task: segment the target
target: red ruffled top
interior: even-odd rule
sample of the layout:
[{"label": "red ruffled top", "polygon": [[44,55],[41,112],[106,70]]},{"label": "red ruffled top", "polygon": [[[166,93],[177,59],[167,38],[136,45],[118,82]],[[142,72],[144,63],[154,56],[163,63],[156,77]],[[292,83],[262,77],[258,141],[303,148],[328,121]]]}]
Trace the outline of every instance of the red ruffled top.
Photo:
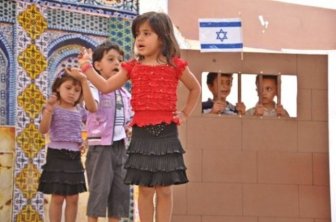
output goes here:
[{"label": "red ruffled top", "polygon": [[154,125],[162,123],[171,123],[173,122],[178,124],[178,119],[174,118],[173,114],[176,110],[177,94],[177,87],[179,79],[187,65],[187,62],[177,57],[173,59],[174,66],[165,64],[153,66],[149,65],[145,65],[136,60],[132,60],[121,64],[122,67],[127,70],[129,79],[132,81],[132,85],[131,94],[132,92],[131,102],[132,108],[134,112],[134,116],[131,125],[143,126],[150,125]]}]

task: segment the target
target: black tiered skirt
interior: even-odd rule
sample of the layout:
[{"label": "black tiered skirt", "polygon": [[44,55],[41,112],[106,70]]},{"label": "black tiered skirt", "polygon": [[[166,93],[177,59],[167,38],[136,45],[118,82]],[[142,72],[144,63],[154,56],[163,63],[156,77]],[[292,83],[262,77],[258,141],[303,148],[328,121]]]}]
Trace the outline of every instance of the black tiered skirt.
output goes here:
[{"label": "black tiered skirt", "polygon": [[38,191],[42,192],[45,194],[69,195],[73,195],[87,191],[86,186],[83,166],[81,162],[80,156],[80,152],[71,151],[65,150],[60,150],[48,148],[47,155],[47,159],[46,164],[42,166],[43,171],[40,178],[38,189]]},{"label": "black tiered skirt", "polygon": [[136,185],[152,187],[155,186],[165,186],[188,183],[188,179],[186,173],[186,167],[183,158],[184,151],[178,138],[177,128],[176,124],[159,124],[159,125],[140,127],[134,126],[132,132],[132,137],[130,145],[128,149],[128,158],[125,165],[127,172],[125,179],[125,183],[131,185]]}]

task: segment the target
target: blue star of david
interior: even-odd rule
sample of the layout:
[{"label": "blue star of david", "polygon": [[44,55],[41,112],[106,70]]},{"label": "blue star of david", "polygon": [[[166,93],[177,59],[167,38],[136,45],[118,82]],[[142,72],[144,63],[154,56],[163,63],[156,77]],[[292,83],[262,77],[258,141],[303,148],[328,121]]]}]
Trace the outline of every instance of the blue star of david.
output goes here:
[{"label": "blue star of david", "polygon": [[218,32],[216,32],[217,36],[216,40],[217,39],[219,39],[222,43],[225,39],[229,39],[227,37],[227,32],[224,32],[223,29],[219,29],[221,30]]}]

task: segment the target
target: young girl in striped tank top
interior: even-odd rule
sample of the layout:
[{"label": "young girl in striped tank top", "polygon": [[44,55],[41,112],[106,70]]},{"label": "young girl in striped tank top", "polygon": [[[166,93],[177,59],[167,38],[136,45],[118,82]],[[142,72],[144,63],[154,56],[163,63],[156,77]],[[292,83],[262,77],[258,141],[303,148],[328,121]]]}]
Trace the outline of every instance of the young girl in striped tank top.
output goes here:
[{"label": "young girl in striped tank top", "polygon": [[[75,222],[78,208],[78,194],[86,191],[86,187],[83,167],[80,159],[82,142],[81,133],[83,123],[83,112],[79,108],[78,104],[83,98],[87,109],[92,112],[96,111],[97,107],[92,96],[87,80],[79,81],[63,70],[57,75],[52,87],[52,94],[47,101],[43,110],[39,130],[43,134],[49,133],[50,142],[48,146],[46,162],[42,167],[43,171],[39,182],[38,191],[43,192],[45,194],[51,194],[51,200],[49,208],[49,217],[52,222],[60,222],[62,217],[62,207],[64,202],[66,203],[64,215],[65,221],[69,221]],[[69,72],[77,72],[74,69]]]}]

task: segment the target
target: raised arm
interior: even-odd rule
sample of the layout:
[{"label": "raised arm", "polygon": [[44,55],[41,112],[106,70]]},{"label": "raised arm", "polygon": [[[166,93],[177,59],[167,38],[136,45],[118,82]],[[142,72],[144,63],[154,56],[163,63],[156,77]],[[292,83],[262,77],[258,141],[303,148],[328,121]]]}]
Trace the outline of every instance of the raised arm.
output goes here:
[{"label": "raised arm", "polygon": [[199,83],[195,76],[193,74],[188,67],[186,67],[180,79],[189,91],[189,94],[185,106],[182,110],[183,114],[187,116],[186,117],[190,116],[190,115],[196,106],[201,93],[201,88]]},{"label": "raised arm", "polygon": [[100,91],[104,93],[108,93],[113,91],[121,87],[126,83],[128,79],[127,72],[125,69],[121,68],[119,72],[112,76],[108,79],[107,80],[105,79],[96,72],[92,66],[91,67],[85,70],[81,70],[85,72],[83,72],[94,86]]},{"label": "raised arm", "polygon": [[81,83],[83,94],[84,101],[86,109],[91,112],[96,112],[98,108],[97,104],[94,99],[91,91],[89,83],[86,76],[83,74],[82,74],[80,70],[76,68],[66,68],[65,71],[70,75],[79,80]]},{"label": "raised arm", "polygon": [[125,69],[121,68],[118,73],[112,76],[108,79],[106,80],[96,72],[92,65],[92,50],[90,49],[82,48],[81,51],[80,55],[78,57],[78,61],[80,65],[81,69],[81,70],[87,77],[93,85],[95,85],[98,90],[104,93],[108,93],[113,91],[121,87],[126,83],[128,79],[127,72]]}]

